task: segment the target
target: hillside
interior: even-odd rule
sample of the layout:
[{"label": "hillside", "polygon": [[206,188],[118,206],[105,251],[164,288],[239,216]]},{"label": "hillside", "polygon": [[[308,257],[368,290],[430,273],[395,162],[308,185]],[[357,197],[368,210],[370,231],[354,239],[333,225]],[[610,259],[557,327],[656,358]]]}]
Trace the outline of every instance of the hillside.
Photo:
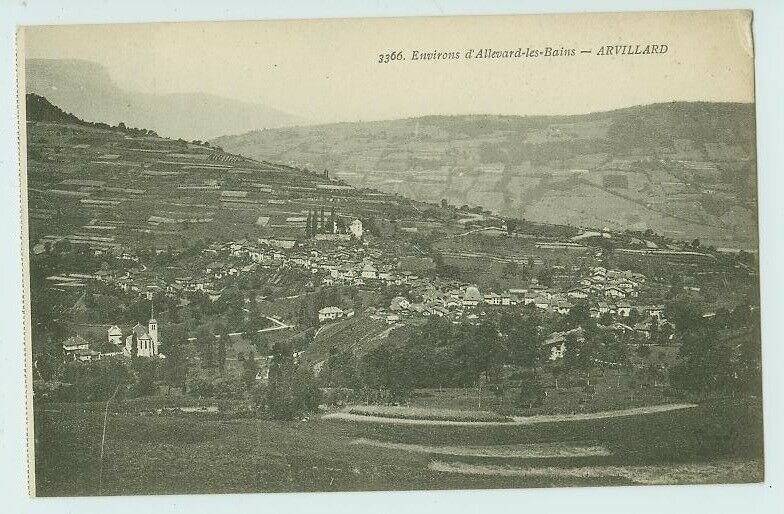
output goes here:
[{"label": "hillside", "polygon": [[653,230],[669,237],[689,240],[697,238],[720,247],[756,248],[756,178],[754,105],[748,104],[678,102],[635,107],[608,112],[571,116],[433,116],[401,120],[349,123],[255,131],[213,140],[227,150],[252,157],[262,156],[315,169],[329,168],[331,174],[358,186],[371,187],[425,201],[438,202],[445,198],[452,205],[480,205],[501,214],[542,222],[617,229]]},{"label": "hillside", "polygon": [[84,120],[105,122],[114,125],[123,122],[127,125],[145,127],[168,137],[202,140],[224,134],[239,133],[254,129],[285,126],[301,122],[296,116],[262,105],[244,102],[207,94],[173,94],[157,95],[128,91],[112,80],[106,69],[95,63],[77,60],[29,59],[25,62],[26,91],[46,97],[55,104]]},{"label": "hillside", "polygon": [[85,123],[77,117],[70,113],[67,113],[58,107],[52,104],[45,98],[35,94],[26,94],[26,115],[28,121],[38,121],[77,124]]},{"label": "hillside", "polygon": [[160,137],[150,130],[110,126],[106,124],[85,122],[53,105],[45,98],[30,94],[27,98],[27,131],[29,212],[31,246],[38,252],[44,244],[62,241],[88,244],[92,249],[116,252],[170,247],[183,248],[198,240],[209,241],[265,237],[304,238],[304,218],[309,212],[333,202],[340,218],[373,216],[377,213],[411,209],[410,201],[369,190],[358,190],[325,177],[281,165],[234,155],[213,147]]}]

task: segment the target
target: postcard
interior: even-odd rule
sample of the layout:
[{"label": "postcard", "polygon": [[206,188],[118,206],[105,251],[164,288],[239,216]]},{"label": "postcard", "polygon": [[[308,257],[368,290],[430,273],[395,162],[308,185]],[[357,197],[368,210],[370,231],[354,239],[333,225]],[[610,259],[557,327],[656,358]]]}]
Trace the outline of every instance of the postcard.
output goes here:
[{"label": "postcard", "polygon": [[30,495],[40,497],[132,495],[471,489],[757,483],[764,480],[754,60],[751,11],[673,12],[27,26],[17,31],[29,430]]}]

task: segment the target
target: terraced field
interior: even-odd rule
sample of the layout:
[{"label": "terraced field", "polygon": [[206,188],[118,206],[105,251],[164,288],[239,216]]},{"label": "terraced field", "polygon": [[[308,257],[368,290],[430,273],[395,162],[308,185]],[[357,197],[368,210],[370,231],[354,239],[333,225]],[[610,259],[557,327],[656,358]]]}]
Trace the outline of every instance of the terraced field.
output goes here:
[{"label": "terraced field", "polygon": [[263,161],[245,158],[203,145],[149,135],[128,134],[116,129],[107,129],[76,122],[65,123],[28,120],[28,165],[27,174],[31,248],[43,252],[43,245],[64,241],[87,244],[92,249],[121,252],[123,248],[148,248],[185,247],[197,239],[216,240],[268,237],[291,239],[304,237],[304,218],[310,212],[332,204],[345,219],[390,211],[409,201],[376,192],[360,191],[317,174]]}]

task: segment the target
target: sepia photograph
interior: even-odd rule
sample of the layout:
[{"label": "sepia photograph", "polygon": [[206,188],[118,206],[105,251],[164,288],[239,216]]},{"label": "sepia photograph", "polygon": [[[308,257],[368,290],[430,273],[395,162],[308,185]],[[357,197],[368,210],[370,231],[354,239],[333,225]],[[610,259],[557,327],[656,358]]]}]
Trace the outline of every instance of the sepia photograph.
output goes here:
[{"label": "sepia photograph", "polygon": [[697,11],[19,26],[17,44],[30,496],[40,497],[496,489],[761,483],[765,480],[753,18],[751,10]]}]

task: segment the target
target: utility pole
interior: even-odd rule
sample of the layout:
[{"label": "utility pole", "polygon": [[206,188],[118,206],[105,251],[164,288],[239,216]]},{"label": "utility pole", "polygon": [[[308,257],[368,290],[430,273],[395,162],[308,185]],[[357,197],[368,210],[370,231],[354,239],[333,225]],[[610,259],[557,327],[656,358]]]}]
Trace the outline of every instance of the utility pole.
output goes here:
[{"label": "utility pole", "polygon": [[105,410],[105,415],[102,434],[100,456],[99,472],[98,495],[102,495],[102,486],[104,463],[104,455],[106,435],[106,431],[108,420],[108,416],[109,406],[116,396],[118,392],[120,386],[118,385],[115,390],[111,397],[107,400]]}]

